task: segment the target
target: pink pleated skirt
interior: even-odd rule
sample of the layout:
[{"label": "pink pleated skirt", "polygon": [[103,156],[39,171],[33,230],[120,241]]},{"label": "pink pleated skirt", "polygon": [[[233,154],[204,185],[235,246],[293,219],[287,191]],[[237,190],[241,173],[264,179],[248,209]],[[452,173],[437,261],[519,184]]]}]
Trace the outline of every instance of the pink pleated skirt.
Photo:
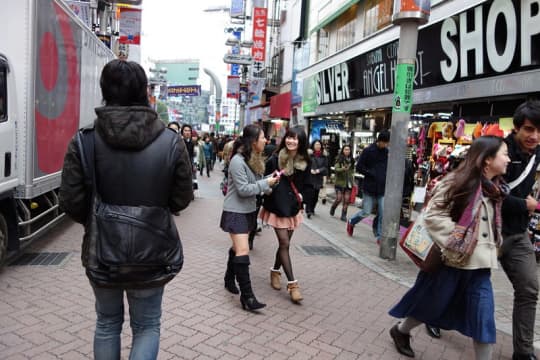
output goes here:
[{"label": "pink pleated skirt", "polygon": [[303,219],[302,211],[298,212],[299,213],[292,217],[280,217],[262,207],[258,217],[264,222],[262,223],[267,224],[275,228],[293,230],[297,228],[302,223]]}]

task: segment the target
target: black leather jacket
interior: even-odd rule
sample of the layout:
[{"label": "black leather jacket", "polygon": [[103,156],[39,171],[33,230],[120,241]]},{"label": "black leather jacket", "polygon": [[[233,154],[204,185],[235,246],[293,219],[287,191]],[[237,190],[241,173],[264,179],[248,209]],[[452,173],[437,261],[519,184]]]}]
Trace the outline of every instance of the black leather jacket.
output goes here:
[{"label": "black leather jacket", "polygon": [[[124,205],[154,205],[167,207],[173,212],[185,209],[193,198],[191,165],[184,142],[172,131],[166,129],[153,110],[144,106],[122,107],[107,106],[96,109],[97,118],[94,125],[97,134],[95,148],[97,187],[103,201],[113,204]],[[69,145],[64,161],[61,187],[59,193],[61,209],[77,222],[85,224],[87,219],[91,197],[85,185],[77,143],[74,137]]]}]

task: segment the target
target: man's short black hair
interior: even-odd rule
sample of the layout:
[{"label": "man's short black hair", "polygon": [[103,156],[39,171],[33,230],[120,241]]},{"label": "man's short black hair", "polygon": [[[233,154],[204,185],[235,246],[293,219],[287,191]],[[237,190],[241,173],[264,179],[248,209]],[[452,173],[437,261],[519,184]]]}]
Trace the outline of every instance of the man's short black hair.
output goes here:
[{"label": "man's short black hair", "polygon": [[147,87],[147,78],[143,68],[138,63],[131,61],[127,61],[116,59],[106,64],[102,71],[100,81],[100,85],[104,102],[108,106],[132,106],[136,105],[149,106]]},{"label": "man's short black hair", "polygon": [[389,142],[390,140],[390,132],[387,130],[383,130],[378,134],[377,138],[377,142]]},{"label": "man's short black hair", "polygon": [[528,100],[517,107],[514,114],[513,121],[514,127],[518,129],[523,125],[526,119],[530,120],[535,127],[540,128],[540,100]]}]

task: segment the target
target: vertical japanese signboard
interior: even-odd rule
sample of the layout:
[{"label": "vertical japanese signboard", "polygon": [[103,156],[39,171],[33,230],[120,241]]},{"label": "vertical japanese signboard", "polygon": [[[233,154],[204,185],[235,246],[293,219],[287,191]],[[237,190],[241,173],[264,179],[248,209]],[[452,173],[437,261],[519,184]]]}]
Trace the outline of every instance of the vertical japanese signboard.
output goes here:
[{"label": "vertical japanese signboard", "polygon": [[252,37],[253,41],[252,52],[252,57],[254,61],[265,62],[265,52],[267,24],[267,8],[255,7],[253,11],[253,32]]}]

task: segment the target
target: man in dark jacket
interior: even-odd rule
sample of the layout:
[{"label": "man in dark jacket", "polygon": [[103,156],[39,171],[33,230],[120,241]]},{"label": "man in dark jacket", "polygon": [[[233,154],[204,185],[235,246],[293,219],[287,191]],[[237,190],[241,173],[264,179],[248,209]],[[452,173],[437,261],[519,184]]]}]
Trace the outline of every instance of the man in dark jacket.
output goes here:
[{"label": "man in dark jacket", "polygon": [[[97,118],[92,131],[95,139],[94,164],[97,192],[105,204],[167,208],[173,212],[186,208],[193,197],[191,181],[191,166],[184,142],[180,140],[176,133],[165,131],[165,126],[148,104],[147,93],[147,80],[144,70],[137,63],[118,60],[113,60],[106,65],[102,72],[100,83],[105,106],[96,108]],[[124,318],[124,291],[128,299],[133,337],[130,358],[143,359],[156,359],[159,349],[161,309],[164,285],[146,288],[131,288],[101,287],[91,280],[91,285],[94,291],[97,320],[94,339],[94,355],[95,359],[120,358],[120,335]],[[92,192],[86,185],[77,138],[70,142],[65,158],[59,195],[61,209],[77,222],[85,225],[82,253],[83,265],[88,268],[90,259],[95,258],[95,249],[90,248],[89,234],[96,230],[90,224]]]},{"label": "man in dark jacket", "polygon": [[[502,226],[503,244],[500,250],[500,262],[514,288],[513,329],[513,360],[528,359],[536,359],[533,346],[538,286],[536,263],[533,247],[527,229],[530,216],[538,206],[538,202],[530,195],[535,179],[535,170],[540,162],[540,101],[528,101],[518,106],[513,117],[514,130],[505,140],[511,162],[508,166],[505,177],[511,188],[510,195],[505,198],[502,207]],[[522,174],[526,175],[522,181],[518,180]],[[532,166],[527,168],[530,161]]]},{"label": "man in dark jacket", "polygon": [[[377,214],[383,214],[383,201],[385,189],[386,173],[388,158],[388,144],[390,140],[390,134],[387,130],[383,130],[379,134],[376,142],[368,146],[361,154],[356,165],[356,171],[364,176],[363,183],[363,208],[351,217],[347,222],[347,232],[351,237],[353,234],[354,226],[365,217],[371,214],[375,201],[377,204]],[[375,235],[378,243],[381,234],[382,216],[378,216],[376,231]]]}]

